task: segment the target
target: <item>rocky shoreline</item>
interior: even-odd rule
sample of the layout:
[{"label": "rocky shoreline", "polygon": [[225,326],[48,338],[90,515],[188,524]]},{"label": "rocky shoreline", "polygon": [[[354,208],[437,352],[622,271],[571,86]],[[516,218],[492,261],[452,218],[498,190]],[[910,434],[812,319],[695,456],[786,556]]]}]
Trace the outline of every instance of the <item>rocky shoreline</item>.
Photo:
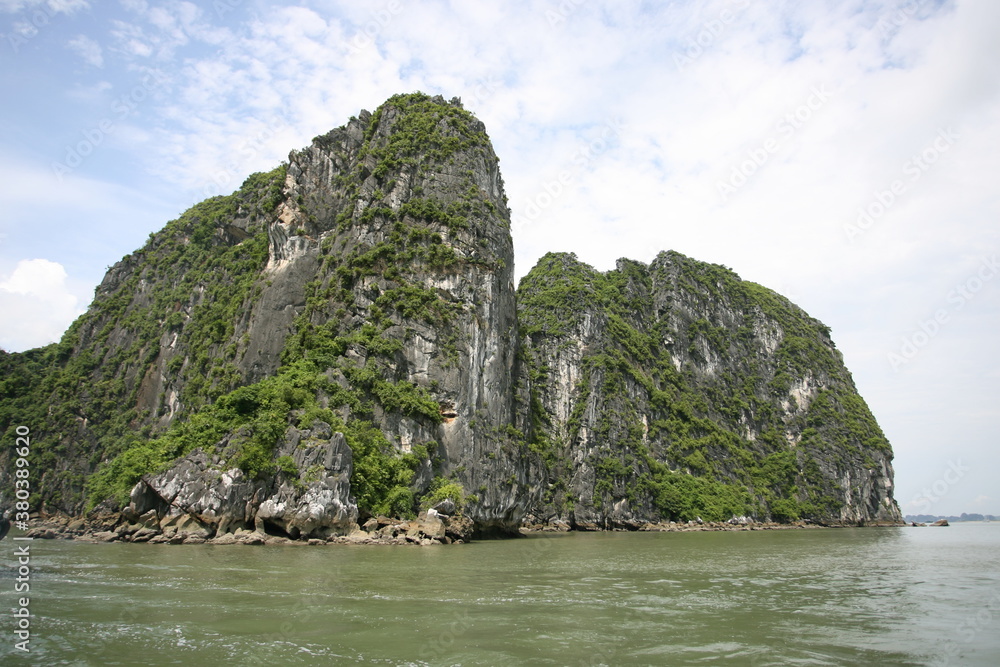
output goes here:
[{"label": "rocky shoreline", "polygon": [[190,525],[170,525],[162,528],[153,522],[131,522],[121,515],[105,515],[83,518],[56,516],[34,518],[24,536],[39,539],[63,539],[94,543],[113,542],[158,544],[275,545],[369,544],[426,546],[444,544],[461,544],[471,540],[473,529],[472,521],[462,516],[448,516],[431,510],[412,520],[395,519],[381,516],[372,518],[343,535],[331,535],[324,539],[314,538],[294,539],[286,535],[274,535],[263,531],[239,528],[233,532],[214,533],[209,527]]},{"label": "rocky shoreline", "polygon": [[700,521],[645,523],[638,526],[627,526],[608,528],[581,525],[573,526],[561,520],[546,524],[525,524],[520,529],[521,535],[541,532],[712,532],[725,531],[729,532],[775,530],[812,529],[865,527],[902,527],[908,524],[889,522],[841,523],[819,523],[806,520],[789,523],[761,522],[744,518],[740,518],[722,522],[708,522]]},{"label": "rocky shoreline", "polygon": [[[244,529],[216,534],[202,526],[168,526],[163,528],[149,522],[132,522],[120,514],[107,514],[83,518],[64,516],[33,517],[31,526],[24,536],[36,539],[61,539],[92,543],[118,543],[239,545],[369,545],[426,546],[471,543],[474,533],[473,521],[465,517],[444,515],[431,510],[412,520],[398,519],[381,516],[372,518],[343,535],[331,535],[325,539],[315,538],[294,539],[285,535],[276,535],[257,530]],[[751,531],[861,527],[856,524],[822,524],[806,521],[791,523],[757,522],[746,518],[724,522],[674,522],[648,523],[637,527],[620,527],[607,529],[595,526],[575,526],[560,520],[547,523],[527,523],[521,526],[519,534],[582,532],[670,532]],[[904,527],[906,523],[867,523],[862,527]]]}]

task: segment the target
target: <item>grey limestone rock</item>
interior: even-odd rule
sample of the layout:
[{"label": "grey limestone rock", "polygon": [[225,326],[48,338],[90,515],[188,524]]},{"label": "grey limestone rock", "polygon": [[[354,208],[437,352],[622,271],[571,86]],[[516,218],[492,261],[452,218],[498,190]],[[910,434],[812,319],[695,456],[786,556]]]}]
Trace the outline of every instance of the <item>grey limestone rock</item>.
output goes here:
[{"label": "grey limestone rock", "polygon": [[332,433],[328,424],[315,422],[312,429],[302,430],[290,426],[278,451],[292,456],[300,472],[295,478],[279,472],[262,479],[250,480],[237,468],[228,468],[199,449],[190,453],[165,472],[144,478],[133,489],[128,513],[138,516],[156,510],[161,528],[170,526],[189,533],[196,530],[205,538],[253,527],[262,532],[278,531],[296,538],[314,536],[325,538],[332,534],[347,534],[356,523],[358,511],[350,492],[351,452],[341,433]]},{"label": "grey limestone rock", "polygon": [[715,522],[752,514],[756,520],[813,518],[839,524],[897,523],[902,520],[892,496],[891,448],[855,387],[825,327],[779,295],[740,278],[724,267],[701,263],[673,252],[660,254],[650,265],[621,259],[616,269],[603,275],[567,254],[549,254],[520,282],[519,305],[527,366],[524,381],[530,387],[532,437],[549,464],[545,499],[531,508],[531,515],[543,522],[566,520],[581,529],[636,528],[665,519],[701,520],[697,515],[712,511]]},{"label": "grey limestone rock", "polygon": [[[417,93],[397,96],[289,154],[287,163],[267,174],[251,175],[236,193],[199,203],[108,270],[89,309],[58,344],[37,355],[0,355],[2,366],[28,393],[15,399],[49,406],[44,428],[32,434],[36,449],[61,452],[37,487],[47,508],[79,515],[90,500],[81,480],[113,469],[123,439],[141,446],[207,410],[267,413],[271,405],[236,406],[235,392],[260,386],[290,369],[312,374],[308,390],[293,385],[268,442],[253,442],[270,464],[240,466],[240,454],[255,436],[253,418],[234,423],[217,443],[179,438],[172,446],[185,455],[135,484],[124,511],[115,497],[103,499],[87,520],[97,528],[114,528],[122,519],[177,543],[257,529],[272,537],[369,539],[386,527],[367,523],[373,513],[415,513],[421,497],[441,480],[462,485],[462,509],[439,505],[431,534],[459,542],[475,534],[515,534],[522,522],[585,529],[635,528],[669,519],[727,520],[723,510],[758,520],[812,518],[844,523],[895,522],[901,518],[892,497],[891,449],[855,388],[825,327],[773,292],[741,281],[728,270],[664,252],[648,265],[623,259],[616,270],[602,275],[568,255],[546,255],[515,290],[510,214],[496,155],[482,123],[458,103]],[[389,491],[352,488],[352,472],[374,448],[410,466]],[[0,452],[0,489],[11,488],[8,459]],[[719,498],[712,508],[690,506],[694,496]],[[385,441],[357,449],[373,430]],[[324,418],[302,425],[308,411]]]}]

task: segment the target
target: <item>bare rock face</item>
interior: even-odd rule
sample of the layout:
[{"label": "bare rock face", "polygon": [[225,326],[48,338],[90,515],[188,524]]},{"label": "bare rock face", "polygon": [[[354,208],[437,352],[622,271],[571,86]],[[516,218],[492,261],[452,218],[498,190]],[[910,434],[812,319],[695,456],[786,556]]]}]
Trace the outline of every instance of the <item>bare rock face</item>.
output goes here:
[{"label": "bare rock face", "polygon": [[[122,506],[130,537],[142,541],[254,540],[358,535],[374,516],[424,517],[417,540],[466,540],[470,534],[515,534],[523,521],[588,529],[633,528],[669,519],[724,521],[732,517],[860,523],[900,520],[892,495],[891,449],[854,386],[825,328],[775,293],[742,281],[728,270],[665,252],[648,265],[625,260],[604,275],[566,255],[546,255],[515,292],[510,218],[498,161],[482,123],[455,101],[417,94],[399,95],[313,141],[271,172],[251,175],[235,193],[198,203],[109,270],[87,311],[54,346],[18,355],[0,354],[3,387],[0,431],[31,423],[36,489],[45,511],[78,515],[96,507],[101,528],[116,527]],[[0,510],[9,506],[13,467],[7,452],[0,452]]]},{"label": "bare rock face", "polygon": [[227,532],[227,527],[244,526],[252,510],[253,497],[265,486],[248,481],[239,469],[221,470],[202,450],[196,450],[182,459],[168,471],[141,481],[133,488],[128,512],[137,518],[155,510],[159,526],[185,527],[189,523],[203,527],[210,526],[221,532]]},{"label": "bare rock face", "polygon": [[545,524],[564,520],[581,529],[634,528],[664,519],[725,521],[735,516],[784,521],[809,519],[838,524],[899,523],[902,519],[892,496],[892,449],[856,390],[826,327],[771,290],[743,281],[726,268],[697,262],[676,253],[662,253],[649,265],[622,259],[614,271],[603,274],[565,254],[549,254],[521,281],[519,307],[531,400],[532,441],[547,462],[548,480],[544,499],[532,507],[532,519]]},{"label": "bare rock face", "polygon": [[364,112],[346,126],[314,140],[312,145],[290,155],[285,200],[269,230],[272,257],[267,268],[276,286],[299,264],[321,257],[316,292],[325,299],[306,309],[297,331],[307,334],[296,353],[309,358],[323,342],[305,338],[319,329],[348,338],[357,331],[367,331],[367,340],[351,340],[334,367],[355,387],[358,369],[370,369],[387,380],[412,386],[429,400],[421,409],[401,409],[382,400],[373,418],[398,453],[430,452],[417,471],[415,489],[419,494],[435,476],[457,479],[469,497],[464,510],[483,532],[515,532],[534,489],[528,481],[531,456],[515,426],[517,326],[509,216],[497,161],[482,124],[454,102],[411,95],[393,99],[373,115]]},{"label": "bare rock face", "polygon": [[311,430],[288,429],[279,450],[294,461],[295,473],[283,472],[260,479],[250,479],[238,468],[226,468],[218,457],[211,457],[199,449],[190,453],[165,472],[144,478],[133,489],[125,516],[139,519],[153,512],[159,529],[173,528],[188,533],[197,528],[210,537],[252,528],[258,531],[298,537],[326,538],[332,535],[345,535],[355,526],[358,514],[357,506],[350,494],[350,478],[352,470],[352,455],[342,433],[332,433],[328,424],[316,422]]},{"label": "bare rock face", "polygon": [[345,535],[356,525],[359,510],[350,494],[350,480],[352,469],[352,453],[342,433],[330,433],[329,425],[316,421],[312,438],[304,437],[301,432],[291,429],[282,451],[291,456],[299,473],[298,477],[282,482],[273,495],[260,504],[255,517],[255,527],[265,531],[268,524],[275,525],[292,537],[308,536],[326,539],[332,534]]},{"label": "bare rock face", "polygon": [[[481,533],[514,533],[537,490],[537,458],[524,443],[517,406],[517,325],[509,215],[497,161],[482,124],[455,102],[418,94],[394,97],[372,114],[367,112],[289,155],[288,164],[270,174],[253,176],[233,198],[201,204],[166,238],[155,237],[146,248],[113,267],[99,291],[102,300],[127,302],[125,314],[154,309],[166,287],[183,296],[161,315],[164,331],[146,344],[152,364],[124,370],[125,386],[138,388],[137,418],[161,433],[222,398],[218,421],[230,420],[235,429],[219,444],[201,441],[219,454],[189,453],[163,474],[147,478],[134,490],[133,511],[167,503],[166,516],[182,514],[219,530],[251,525],[291,535],[320,535],[376,513],[417,511],[419,498],[438,480],[452,480],[463,490],[463,511]],[[252,439],[253,423],[275,398],[292,409],[303,400],[226,394],[239,386],[259,387],[281,374],[309,377],[312,409],[330,409],[323,417],[338,433],[336,455],[365,450],[359,463],[372,483],[351,491],[349,469],[326,462],[324,469],[342,472],[319,480],[285,478],[271,470],[240,470],[240,466],[269,467],[240,448]],[[162,271],[162,256],[190,246],[196,238],[209,249],[247,258],[242,290],[229,297],[227,313],[210,312],[207,303],[223,294],[207,273],[194,280]],[[98,308],[81,326],[81,340],[135,347],[135,331]],[[265,456],[305,472],[318,466],[308,448],[264,445]],[[199,315],[216,314],[215,322],[202,326]],[[189,335],[208,335],[209,345],[191,339]],[[369,467],[391,468],[375,476]],[[375,443],[369,426],[381,432]],[[404,460],[408,473],[391,459]]]}]

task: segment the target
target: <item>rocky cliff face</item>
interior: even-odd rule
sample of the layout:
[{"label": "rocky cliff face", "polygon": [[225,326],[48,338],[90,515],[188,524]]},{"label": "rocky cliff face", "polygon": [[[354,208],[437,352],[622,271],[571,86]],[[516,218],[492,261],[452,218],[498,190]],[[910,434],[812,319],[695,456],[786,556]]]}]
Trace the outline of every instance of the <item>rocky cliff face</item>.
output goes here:
[{"label": "rocky cliff face", "polygon": [[[373,114],[367,112],[289,156],[288,165],[250,178],[237,193],[198,204],[108,271],[89,312],[71,328],[62,342],[38,355],[44,381],[33,381],[23,358],[12,356],[12,368],[35,386],[10,392],[10,423],[32,415],[24,399],[30,394],[53,406],[49,414],[35,416],[43,460],[36,486],[49,509],[78,513],[90,501],[110,495],[124,502],[126,491],[147,472],[168,469],[140,483],[132,511],[185,506],[194,520],[225,526],[266,521],[301,534],[346,529],[345,521],[375,513],[410,514],[423,498],[451,493],[482,532],[516,530],[533,491],[528,479],[532,456],[514,426],[517,329],[509,216],[496,158],[482,124],[456,103],[417,94],[394,97]],[[296,452],[282,452],[285,428],[313,429],[315,425],[339,436],[354,453],[353,485],[306,479]],[[323,496],[339,508],[314,525],[286,518]],[[173,488],[187,478],[207,496],[198,501]],[[282,487],[281,461],[298,484]],[[220,510],[221,497],[239,507]]]},{"label": "rocky cliff face", "polygon": [[333,433],[327,424],[316,422],[314,429],[302,430],[290,427],[277,447],[279,457],[287,457],[288,467],[262,479],[249,479],[240,468],[224,468],[225,442],[221,452],[210,456],[200,449],[193,451],[162,473],[146,476],[132,489],[126,514],[128,519],[164,531],[172,527],[187,532],[198,532],[207,537],[249,529],[297,538],[326,538],[349,533],[357,522],[358,509],[350,499],[350,480],[352,473],[352,453],[342,433]]},{"label": "rocky cliff face", "polygon": [[[368,390],[376,400],[372,416],[397,453],[419,453],[418,477],[423,476],[422,492],[432,474],[455,479],[468,494],[466,512],[483,531],[510,531],[519,524],[531,492],[527,477],[529,453],[515,437],[514,374],[518,341],[509,215],[497,161],[482,124],[457,105],[418,96],[393,99],[372,115],[364,112],[348,125],[316,139],[310,147],[290,155],[284,202],[269,230],[271,251],[267,272],[276,285],[304,264],[315,277],[307,286],[307,300],[286,350],[286,359],[314,360],[352,387]],[[422,404],[369,385],[369,374],[412,390]]]},{"label": "rocky cliff face", "polygon": [[[288,162],[270,173],[252,175],[235,194],[199,203],[109,270],[90,309],[56,345],[18,355],[0,354],[0,430],[30,424],[34,439],[32,478],[35,507],[76,514],[99,503],[149,527],[189,526],[208,535],[252,528],[302,537],[339,535],[376,514],[405,516],[447,498],[485,533],[513,533],[529,511],[536,520],[566,519],[581,527],[631,525],[656,519],[748,514],[785,519],[806,516],[852,521],[892,518],[890,450],[843,368],[825,329],[779,297],[721,270],[668,253],[648,267],[629,261],[605,276],[564,255],[547,256],[514,291],[509,215],[497,161],[482,124],[456,102],[416,94],[398,96],[290,154]],[[0,453],[0,489],[13,489],[4,456]]]},{"label": "rocky cliff face", "polygon": [[533,447],[546,459],[548,474],[545,498],[531,509],[537,521],[560,520],[584,528],[634,527],[663,520],[727,520],[735,516],[785,521],[804,518],[833,523],[895,522],[901,519],[892,497],[891,448],[858,393],[825,327],[777,294],[741,279],[725,268],[693,261],[676,253],[662,253],[649,265],[621,259],[616,270],[603,275],[569,255],[549,254],[521,281],[519,307],[530,392]]}]

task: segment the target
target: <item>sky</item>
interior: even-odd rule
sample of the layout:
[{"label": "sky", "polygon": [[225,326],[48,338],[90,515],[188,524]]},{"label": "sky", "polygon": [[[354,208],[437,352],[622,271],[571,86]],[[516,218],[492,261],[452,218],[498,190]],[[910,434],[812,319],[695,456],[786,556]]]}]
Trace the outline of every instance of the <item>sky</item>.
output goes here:
[{"label": "sky", "polygon": [[1000,317],[1000,187],[996,187],[1000,138],[1000,3],[990,0],[815,1],[811,2],[568,0],[489,2],[446,0],[305,1],[0,0],[0,336],[0,347],[13,352],[50,343],[87,307],[106,269],[205,196],[232,193],[249,173],[273,169],[295,149],[397,93],[418,91],[460,98],[486,125],[500,161],[512,215],[518,277],[548,251],[572,252],[600,270],[612,269],[619,256],[649,262],[667,249],[732,268],[744,278],[777,290],[829,326],[856,383],[895,449],[896,498],[905,514],[1000,513],[1000,371],[996,343]]}]

